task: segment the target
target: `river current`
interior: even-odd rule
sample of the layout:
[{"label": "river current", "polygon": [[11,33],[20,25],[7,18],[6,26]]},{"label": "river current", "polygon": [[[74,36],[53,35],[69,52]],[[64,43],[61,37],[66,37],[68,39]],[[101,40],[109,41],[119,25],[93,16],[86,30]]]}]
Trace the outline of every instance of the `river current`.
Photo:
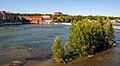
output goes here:
[{"label": "river current", "polygon": [[69,26],[61,25],[6,25],[8,26],[2,25],[4,26],[0,26],[0,64],[4,64],[4,63],[16,60],[20,60],[31,57],[43,57],[48,55],[51,54],[51,49],[50,49],[56,36],[60,36],[60,37],[62,41],[62,43],[64,43],[66,39],[67,39]]},{"label": "river current", "polygon": [[[63,45],[67,39],[69,31],[69,26],[65,25],[34,25],[30,24],[32,25],[26,24],[28,25],[1,25],[0,28],[0,65],[16,60],[24,60],[25,58],[38,57],[45,57],[51,54],[51,47],[56,36],[60,36],[62,43]],[[120,43],[120,29],[115,29],[115,37],[116,35],[115,39],[118,47]],[[118,52],[120,51],[116,50],[116,52]],[[120,47],[116,48],[119,49],[120,49]],[[117,26],[119,26],[118,24]]]}]

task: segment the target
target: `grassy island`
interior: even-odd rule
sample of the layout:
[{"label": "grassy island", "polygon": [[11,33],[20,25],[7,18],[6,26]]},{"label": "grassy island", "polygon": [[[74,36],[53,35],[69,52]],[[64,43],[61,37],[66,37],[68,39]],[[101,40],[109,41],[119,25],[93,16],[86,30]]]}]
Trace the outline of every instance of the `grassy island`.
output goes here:
[{"label": "grassy island", "polygon": [[66,62],[71,61],[76,58],[80,56],[80,57],[82,56],[86,56],[91,57],[97,53],[98,53],[114,46],[115,46],[114,41],[114,33],[113,26],[110,21],[108,17],[104,22],[104,19],[103,18],[99,18],[96,20],[92,20],[84,19],[80,21],[73,20],[71,23],[69,34],[68,39],[62,48],[61,43],[61,41],[59,36],[56,37],[54,42],[51,48],[52,50],[53,56],[52,56],[56,63],[57,62],[61,62],[65,63]]}]

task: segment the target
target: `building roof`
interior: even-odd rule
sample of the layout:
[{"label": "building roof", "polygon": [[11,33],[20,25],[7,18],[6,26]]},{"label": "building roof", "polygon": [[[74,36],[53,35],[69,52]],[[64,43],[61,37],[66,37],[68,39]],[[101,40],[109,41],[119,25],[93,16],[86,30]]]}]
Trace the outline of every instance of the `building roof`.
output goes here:
[{"label": "building roof", "polygon": [[55,12],[53,13],[57,15],[62,14],[62,12]]},{"label": "building roof", "polygon": [[32,16],[32,18],[41,18],[41,16]]},{"label": "building roof", "polygon": [[[22,17],[24,17],[24,18],[43,18],[41,16],[22,16]],[[21,16],[20,16],[21,17]]]},{"label": "building roof", "polygon": [[43,18],[43,20],[54,20],[51,18]]}]

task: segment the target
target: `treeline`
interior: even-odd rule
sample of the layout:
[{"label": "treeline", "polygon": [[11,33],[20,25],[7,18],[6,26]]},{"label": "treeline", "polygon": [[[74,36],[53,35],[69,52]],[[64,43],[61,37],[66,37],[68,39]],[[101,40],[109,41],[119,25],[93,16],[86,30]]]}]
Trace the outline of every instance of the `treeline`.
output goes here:
[{"label": "treeline", "polygon": [[97,53],[112,47],[115,46],[114,41],[114,33],[113,26],[108,18],[107,18],[105,22],[103,20],[105,19],[101,18],[98,18],[96,22],[96,20],[92,20],[84,19],[80,21],[73,20],[73,22],[71,22],[72,26],[71,24],[70,29],[68,39],[62,48],[61,43],[61,41],[59,36],[57,37],[56,38],[51,48],[52,50],[53,56],[52,56],[56,63],[57,62],[67,62],[72,60],[80,56],[88,56],[90,57]]},{"label": "treeline", "polygon": [[[88,16],[76,15],[74,16],[66,14],[55,15],[49,14],[42,14],[36,13],[34,14],[18,14],[18,16],[49,16],[55,20],[53,21],[60,22],[72,22],[74,20],[78,21],[83,19],[88,18],[90,20],[97,20],[97,18],[103,18],[105,21],[107,17],[105,16],[94,16],[90,15]],[[120,19],[120,17],[109,17],[110,20]]]},{"label": "treeline", "polygon": [[[80,21],[78,20],[82,21],[80,20],[88,18],[90,20],[97,20],[97,18],[103,18],[103,20],[106,20],[107,18],[107,16],[93,16],[91,15],[87,16],[77,15],[73,16],[71,15],[63,14],[61,15],[52,15],[52,18],[57,21],[60,22],[72,22],[73,20]],[[120,19],[120,17],[109,17],[110,20]]]}]

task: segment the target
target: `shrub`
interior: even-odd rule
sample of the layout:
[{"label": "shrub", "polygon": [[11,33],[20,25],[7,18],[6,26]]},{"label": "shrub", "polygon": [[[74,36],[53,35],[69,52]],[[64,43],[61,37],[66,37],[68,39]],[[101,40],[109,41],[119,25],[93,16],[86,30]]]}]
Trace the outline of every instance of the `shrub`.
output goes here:
[{"label": "shrub", "polygon": [[53,58],[55,61],[56,62],[63,62],[63,56],[64,52],[61,46],[61,41],[59,36],[58,35],[55,39],[55,40],[51,48],[53,53]]},{"label": "shrub", "polygon": [[65,44],[64,47],[64,52],[61,46],[61,42],[59,37],[56,37],[56,38],[52,47],[53,57],[57,62],[70,61],[74,59],[78,56],[86,56],[91,57],[96,53],[112,47],[115,45],[114,42],[114,33],[113,26],[109,20],[108,17],[105,22],[104,22],[102,18],[98,18],[98,20],[97,21],[93,20],[89,21],[88,19],[85,19],[81,21],[78,21],[74,20],[71,24],[68,39]]}]

